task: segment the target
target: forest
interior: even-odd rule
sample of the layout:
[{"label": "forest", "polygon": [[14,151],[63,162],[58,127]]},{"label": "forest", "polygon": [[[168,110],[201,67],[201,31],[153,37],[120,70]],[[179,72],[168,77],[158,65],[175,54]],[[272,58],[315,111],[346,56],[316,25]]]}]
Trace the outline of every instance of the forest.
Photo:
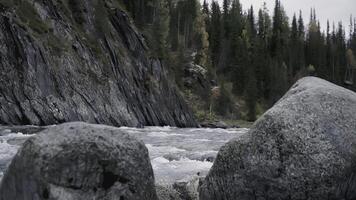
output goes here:
[{"label": "forest", "polygon": [[[131,13],[131,17],[144,34],[153,50],[151,55],[159,58],[166,63],[173,75],[174,79],[190,104],[199,120],[205,120],[214,116],[224,116],[230,118],[241,118],[252,122],[267,109],[277,102],[295,81],[304,76],[316,76],[352,90],[356,90],[355,78],[354,74],[356,46],[356,20],[350,16],[350,24],[346,25],[341,22],[327,21],[327,30],[322,30],[316,10],[311,8],[309,20],[303,19],[301,11],[297,11],[291,19],[287,15],[280,0],[276,0],[274,10],[270,13],[265,3],[262,9],[256,10],[251,6],[247,11],[242,10],[242,6],[238,0],[224,0],[221,6],[216,0],[209,3],[205,0],[202,6],[199,0],[122,0],[123,6]],[[186,86],[184,80],[186,75],[185,68],[186,64],[191,62],[205,69],[207,78],[211,85],[212,90],[198,91]]]}]

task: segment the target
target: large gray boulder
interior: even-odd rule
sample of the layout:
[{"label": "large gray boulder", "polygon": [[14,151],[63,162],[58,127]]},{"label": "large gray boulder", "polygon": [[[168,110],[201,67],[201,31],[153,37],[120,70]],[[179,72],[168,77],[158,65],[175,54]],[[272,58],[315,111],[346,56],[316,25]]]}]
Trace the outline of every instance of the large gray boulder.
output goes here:
[{"label": "large gray boulder", "polygon": [[0,200],[86,200],[90,199],[113,200],[156,200],[157,196],[155,191],[153,171],[150,162],[147,149],[143,143],[134,139],[120,130],[111,127],[99,125],[91,125],[83,123],[68,123],[47,129],[26,141],[15,157],[9,167],[7,172],[4,177],[0,187]]},{"label": "large gray boulder", "polygon": [[221,149],[211,170],[200,189],[200,200],[247,200],[254,199],[263,200],[272,199],[276,200],[287,199],[295,200],[306,199],[314,200],[337,199],[349,200],[356,199],[356,94],[350,91],[318,78],[307,77],[298,81],[282,99],[259,119],[249,133],[240,138],[233,139]]}]

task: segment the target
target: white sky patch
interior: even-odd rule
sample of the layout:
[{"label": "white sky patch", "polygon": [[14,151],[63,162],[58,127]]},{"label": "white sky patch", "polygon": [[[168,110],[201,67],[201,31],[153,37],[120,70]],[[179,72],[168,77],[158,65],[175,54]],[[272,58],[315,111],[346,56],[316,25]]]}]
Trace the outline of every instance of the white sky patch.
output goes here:
[{"label": "white sky patch", "polygon": [[[356,17],[356,0],[280,0],[285,9],[290,19],[290,23],[294,13],[299,14],[299,10],[302,11],[305,24],[309,24],[310,13],[310,9],[315,7],[317,17],[320,21],[322,29],[326,31],[326,25],[329,18],[332,27],[332,22],[335,22],[336,26],[338,21],[342,21],[347,34],[349,32],[350,16]],[[258,9],[262,7],[262,6],[265,1],[272,16],[275,3],[275,0],[240,0],[244,10],[248,9],[252,4],[256,12],[254,13],[257,14]],[[222,5],[223,0],[216,0]],[[206,0],[210,2],[212,0]],[[200,1],[203,2],[203,0]]]}]

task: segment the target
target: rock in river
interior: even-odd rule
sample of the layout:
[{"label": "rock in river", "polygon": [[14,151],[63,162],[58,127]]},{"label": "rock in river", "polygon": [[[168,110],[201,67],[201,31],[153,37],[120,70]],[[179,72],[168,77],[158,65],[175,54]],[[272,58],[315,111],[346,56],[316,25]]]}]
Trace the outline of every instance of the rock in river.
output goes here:
[{"label": "rock in river", "polygon": [[263,200],[272,199],[276,200],[289,199],[293,200],[306,199],[321,200],[330,199],[334,200],[339,199],[349,200],[356,199],[356,93],[317,78],[308,77],[299,80],[281,100],[258,120],[248,134],[233,140],[221,148],[213,166],[200,189],[200,200],[245,200],[256,199]]},{"label": "rock in river", "polygon": [[0,200],[24,200],[28,199],[41,200],[51,199],[54,200],[86,200],[91,199],[114,200],[157,200],[155,188],[153,172],[146,147],[143,143],[136,140],[119,129],[101,125],[91,125],[83,123],[69,123],[49,128],[43,131],[37,135],[27,140],[19,151],[10,165],[7,172],[4,177],[0,187]]}]

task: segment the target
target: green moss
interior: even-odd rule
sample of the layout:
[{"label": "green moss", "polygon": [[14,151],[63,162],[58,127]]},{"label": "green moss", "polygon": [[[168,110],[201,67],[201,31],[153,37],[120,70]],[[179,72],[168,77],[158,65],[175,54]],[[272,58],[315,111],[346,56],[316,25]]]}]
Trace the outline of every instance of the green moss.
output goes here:
[{"label": "green moss", "polygon": [[95,24],[97,31],[101,34],[105,33],[109,33],[110,31],[109,23],[110,21],[108,17],[108,12],[105,4],[106,3],[101,0],[97,0],[95,3]]},{"label": "green moss", "polygon": [[85,11],[85,6],[84,6],[82,1],[78,0],[67,0],[67,4],[72,13],[73,18],[77,24],[81,25],[85,23],[85,19],[84,15]]},{"label": "green moss", "polygon": [[0,0],[0,5],[6,8],[9,8],[14,6],[14,1],[12,0]]},{"label": "green moss", "polygon": [[243,128],[251,128],[253,126],[254,122],[251,122],[243,120],[221,120],[224,121],[227,125],[232,126],[237,126]]},{"label": "green moss", "polygon": [[127,13],[129,13],[123,1],[121,0],[107,0],[106,3],[109,7],[109,8],[116,9],[120,9],[126,12]]},{"label": "green moss", "polygon": [[23,1],[17,0],[13,2],[13,6],[16,6],[16,13],[20,19],[22,23],[27,25],[34,31],[40,34],[49,32],[50,27],[49,26],[49,25],[42,20],[35,9],[32,4],[27,1],[21,0]]},{"label": "green moss", "polygon": [[15,11],[19,19],[18,22],[23,26],[28,27],[34,31],[40,34],[48,32],[50,28],[49,25],[42,20],[33,5],[29,1],[25,0],[0,0],[0,5],[4,7],[5,9],[9,8],[13,8]]},{"label": "green moss", "polygon": [[63,41],[58,37],[52,34],[48,34],[47,39],[48,48],[50,48],[54,54],[59,55],[61,55],[62,52],[67,51],[68,51],[70,45],[68,43],[70,42],[66,41]]}]

